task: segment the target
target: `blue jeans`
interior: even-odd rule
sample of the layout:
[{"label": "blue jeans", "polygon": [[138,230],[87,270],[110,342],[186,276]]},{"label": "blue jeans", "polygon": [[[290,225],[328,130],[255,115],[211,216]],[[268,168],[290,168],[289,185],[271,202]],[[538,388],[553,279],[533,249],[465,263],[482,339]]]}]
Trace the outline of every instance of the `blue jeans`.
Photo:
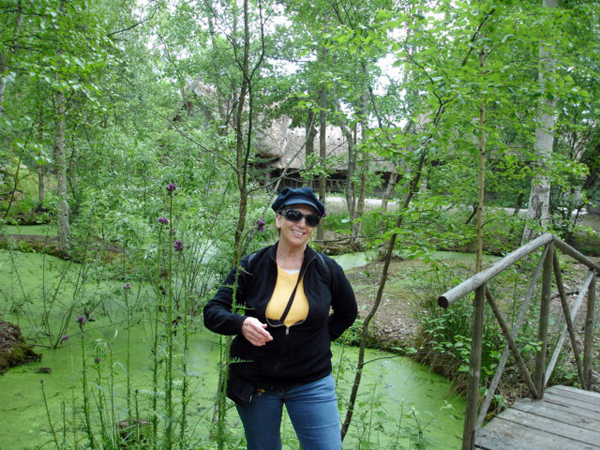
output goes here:
[{"label": "blue jeans", "polygon": [[244,426],[248,450],[281,450],[280,428],[284,403],[303,450],[341,450],[341,435],[339,415],[333,377],[330,375],[314,382],[292,388],[284,392],[268,391],[259,394],[255,393],[249,405],[236,405],[237,409]]}]

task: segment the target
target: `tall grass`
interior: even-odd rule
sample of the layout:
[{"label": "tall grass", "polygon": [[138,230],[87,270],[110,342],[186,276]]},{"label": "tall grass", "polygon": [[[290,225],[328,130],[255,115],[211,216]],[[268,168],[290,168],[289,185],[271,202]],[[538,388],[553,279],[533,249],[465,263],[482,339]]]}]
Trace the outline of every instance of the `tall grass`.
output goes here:
[{"label": "tall grass", "polygon": [[[185,449],[244,448],[240,425],[230,414],[232,404],[224,395],[224,376],[209,409],[194,408],[196,397],[200,394],[189,371],[190,340],[200,326],[197,313],[215,285],[223,278],[226,258],[214,250],[215,242],[202,242],[194,228],[181,221],[174,195],[167,195],[160,221],[157,217],[152,225],[154,241],[145,245],[144,251],[128,250],[128,257],[115,261],[103,261],[85,244],[78,263],[68,262],[57,264],[44,259],[43,277],[47,276],[51,264],[58,276],[45,280],[40,291],[42,310],[37,316],[32,306],[13,297],[16,314],[41,329],[44,341],[49,348],[70,345],[77,348],[81,360],[79,392],[58,411],[42,393],[51,432],[51,445],[58,449],[100,448],[105,449]],[[407,414],[401,420],[382,410],[381,401],[384,394],[374,389],[361,397],[360,414],[352,439],[359,448],[376,448],[387,425],[392,422],[398,427],[392,448],[404,448],[406,435],[411,435],[411,448],[424,448],[425,442],[416,419]],[[138,386],[134,380],[132,354],[137,351],[130,331],[140,322],[150,330],[148,362],[151,376],[147,386]],[[124,329],[125,351],[115,356],[110,341],[102,338],[94,320]],[[222,375],[228,363],[228,339],[221,339],[219,370]],[[343,355],[335,366],[334,372],[340,381],[352,365]],[[292,447],[296,444],[292,428],[286,424],[284,440]],[[14,273],[20,273],[15,260]],[[217,411],[217,422],[212,420]]]}]

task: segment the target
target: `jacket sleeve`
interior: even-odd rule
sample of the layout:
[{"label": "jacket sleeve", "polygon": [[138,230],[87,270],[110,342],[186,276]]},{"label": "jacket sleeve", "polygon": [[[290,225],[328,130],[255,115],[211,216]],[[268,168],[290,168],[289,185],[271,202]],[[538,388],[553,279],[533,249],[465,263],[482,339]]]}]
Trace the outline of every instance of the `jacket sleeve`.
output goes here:
[{"label": "jacket sleeve", "polygon": [[[216,333],[226,335],[235,335],[241,332],[242,325],[246,317],[233,311],[233,297],[235,280],[238,269],[234,267],[228,275],[212,299],[203,307],[204,324],[210,330]],[[238,281],[236,292],[237,304],[240,304],[240,299],[243,299],[242,291],[246,272],[243,270],[239,270]]]},{"label": "jacket sleeve", "polygon": [[330,266],[332,280],[330,288],[332,299],[331,304],[333,312],[329,315],[329,334],[332,341],[340,337],[344,331],[352,325],[356,319],[358,310],[355,295],[351,285],[342,268],[335,261],[330,260],[329,268]]}]

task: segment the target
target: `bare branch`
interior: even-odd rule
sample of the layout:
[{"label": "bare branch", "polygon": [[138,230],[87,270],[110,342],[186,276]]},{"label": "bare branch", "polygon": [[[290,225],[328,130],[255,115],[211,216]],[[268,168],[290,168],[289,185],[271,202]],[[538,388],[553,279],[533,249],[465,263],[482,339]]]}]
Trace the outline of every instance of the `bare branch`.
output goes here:
[{"label": "bare branch", "polygon": [[120,30],[114,31],[108,34],[107,35],[108,39],[116,35],[125,33],[134,29],[139,26],[143,25],[144,23],[148,22],[153,19],[156,13],[156,9],[154,9],[150,15],[151,16],[146,17],[146,18],[139,21],[126,28]]}]

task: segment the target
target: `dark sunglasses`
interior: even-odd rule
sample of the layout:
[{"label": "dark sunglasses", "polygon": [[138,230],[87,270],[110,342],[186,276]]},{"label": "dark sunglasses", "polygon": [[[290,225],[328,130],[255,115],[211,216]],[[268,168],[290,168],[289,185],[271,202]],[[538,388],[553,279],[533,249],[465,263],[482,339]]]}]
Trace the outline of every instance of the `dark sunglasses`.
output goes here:
[{"label": "dark sunglasses", "polygon": [[295,209],[288,209],[281,212],[282,215],[288,220],[295,223],[299,223],[304,217],[307,225],[311,227],[315,227],[319,224],[320,220],[319,216],[315,214],[311,214],[305,215],[299,211]]}]

